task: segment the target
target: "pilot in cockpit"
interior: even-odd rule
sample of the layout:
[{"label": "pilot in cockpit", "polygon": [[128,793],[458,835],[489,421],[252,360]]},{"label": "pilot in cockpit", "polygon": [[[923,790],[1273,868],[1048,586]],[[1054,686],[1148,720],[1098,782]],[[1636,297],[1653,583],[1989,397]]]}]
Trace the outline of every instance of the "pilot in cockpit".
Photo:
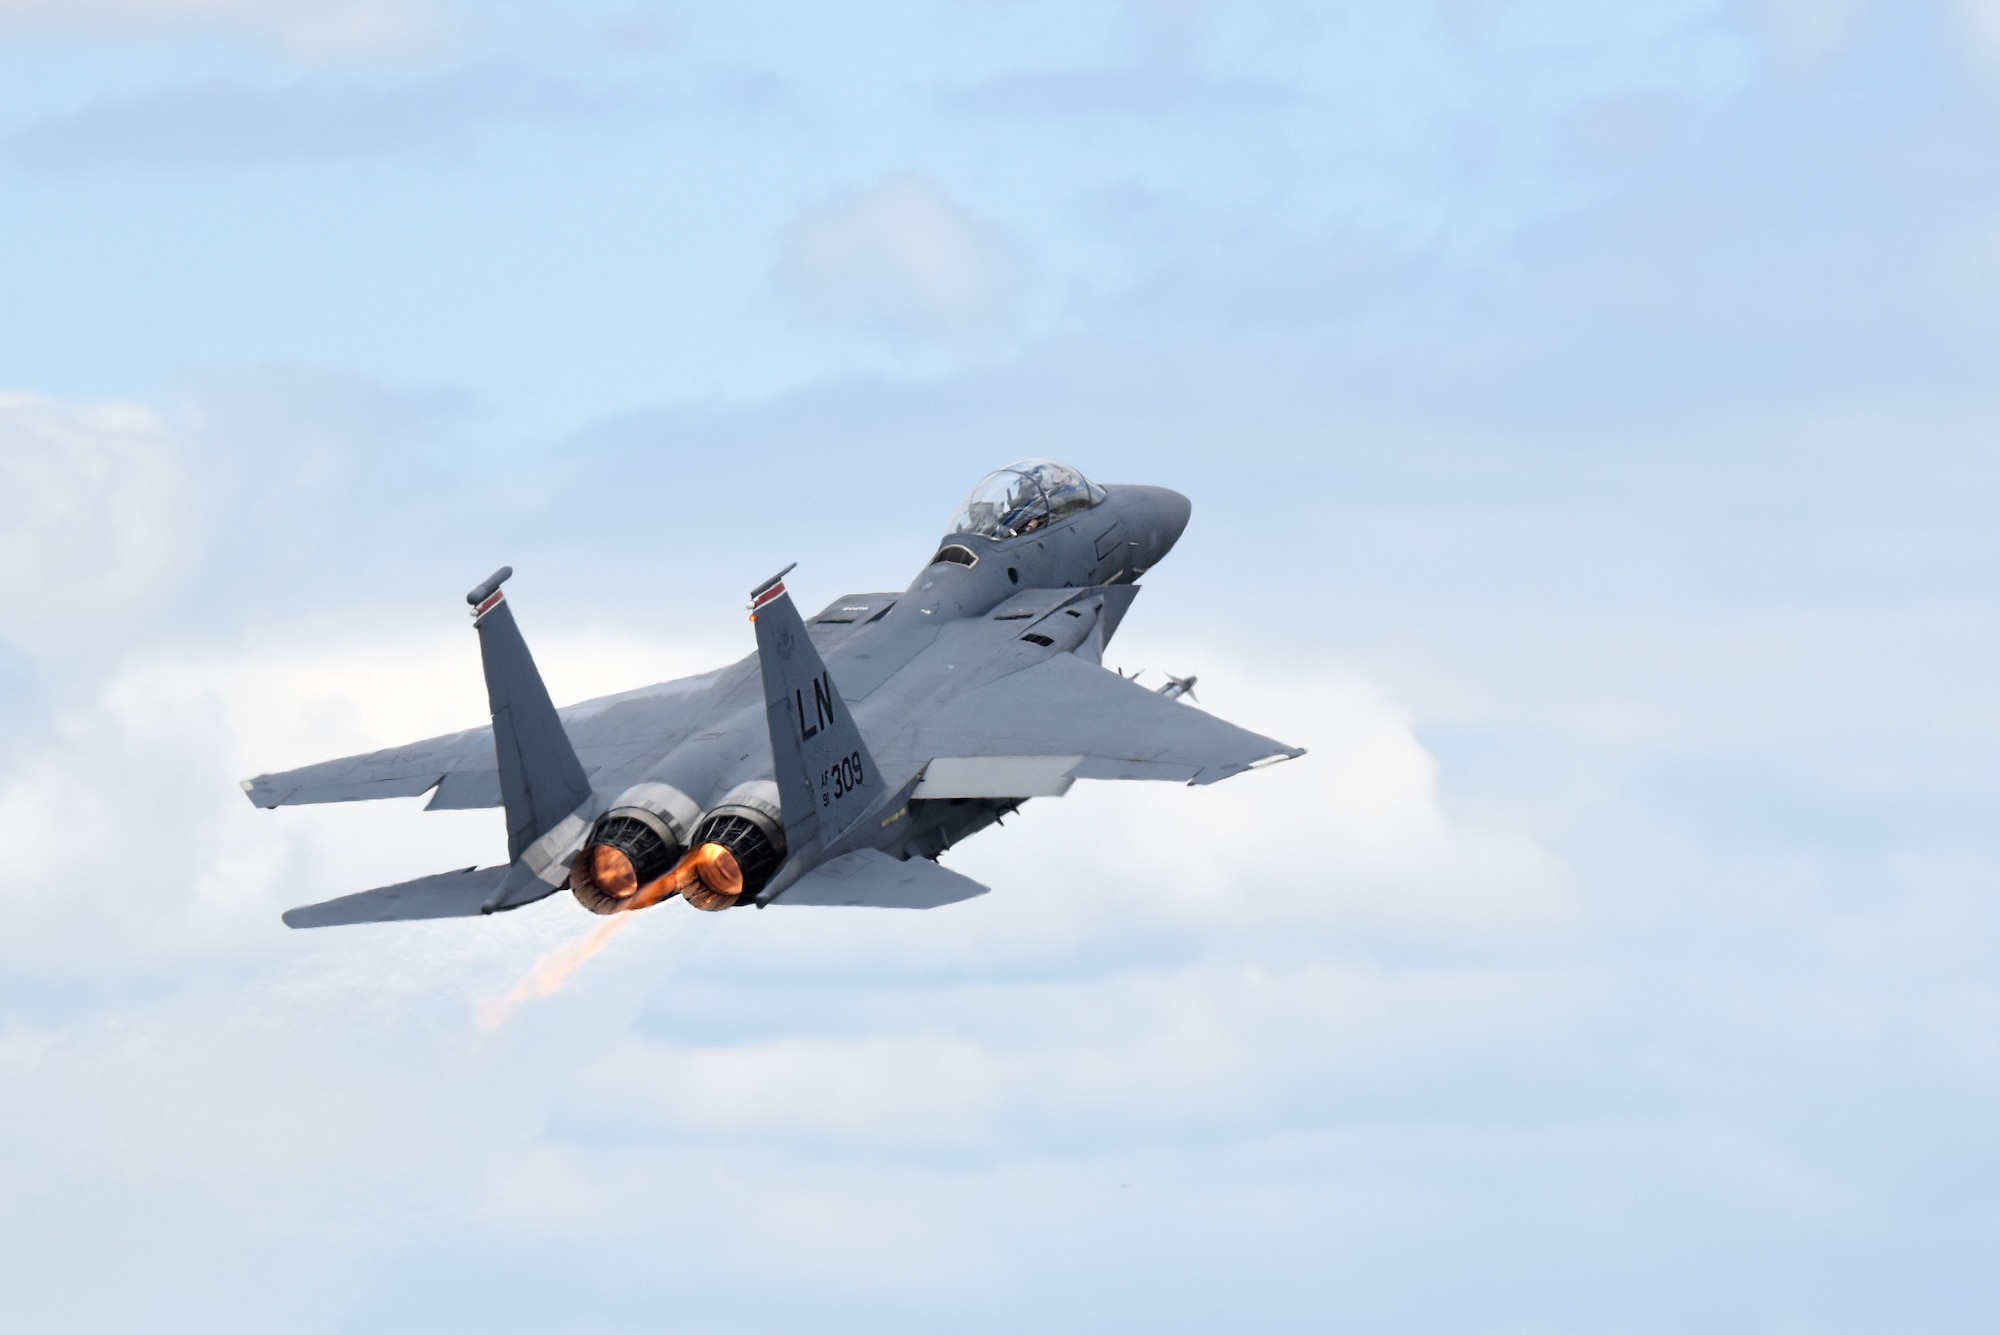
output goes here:
[{"label": "pilot in cockpit", "polygon": [[1022,536],[1037,531],[1074,510],[1096,505],[1103,500],[1106,493],[1069,466],[1051,460],[1031,459],[1020,461],[986,476],[972,491],[954,519],[951,532],[980,536],[996,541]]}]

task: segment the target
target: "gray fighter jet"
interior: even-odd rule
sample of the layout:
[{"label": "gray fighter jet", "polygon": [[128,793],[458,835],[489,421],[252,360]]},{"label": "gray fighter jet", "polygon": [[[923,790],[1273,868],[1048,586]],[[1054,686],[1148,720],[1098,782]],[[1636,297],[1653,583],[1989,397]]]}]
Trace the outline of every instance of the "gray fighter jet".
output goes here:
[{"label": "gray fighter jet", "polygon": [[1102,666],[1103,650],[1139,591],[1133,582],[1171,550],[1191,514],[1187,498],[1158,486],[1097,486],[1063,463],[1029,459],[990,474],[970,494],[936,553],[905,592],[847,595],[804,622],[777,574],[750,592],[757,652],[720,671],[555,709],[501,590],[505,567],[467,594],[479,639],[493,725],[248,780],[241,786],[258,808],[432,794],[426,809],[504,808],[509,864],[449,872],[286,911],[290,927],[477,915],[521,907],[566,887],[593,913],[631,911],[678,895],[697,909],[798,904],[930,908],[980,895],[987,888],[937,864],[938,854],[1036,797],[1062,795],[1077,778],[1174,780],[1199,785],[1304,754],[1177,701],[1194,679],[1172,679],[1156,693]]}]

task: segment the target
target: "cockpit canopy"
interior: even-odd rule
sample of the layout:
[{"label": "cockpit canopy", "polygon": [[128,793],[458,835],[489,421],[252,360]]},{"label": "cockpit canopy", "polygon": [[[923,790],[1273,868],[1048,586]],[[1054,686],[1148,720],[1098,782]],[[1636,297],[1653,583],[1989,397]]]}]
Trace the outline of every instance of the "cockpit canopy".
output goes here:
[{"label": "cockpit canopy", "polygon": [[1018,461],[988,475],[972,490],[947,531],[953,534],[970,534],[998,540],[1025,535],[1038,530],[1072,512],[1099,504],[1106,498],[1104,490],[1067,465],[1046,458]]}]

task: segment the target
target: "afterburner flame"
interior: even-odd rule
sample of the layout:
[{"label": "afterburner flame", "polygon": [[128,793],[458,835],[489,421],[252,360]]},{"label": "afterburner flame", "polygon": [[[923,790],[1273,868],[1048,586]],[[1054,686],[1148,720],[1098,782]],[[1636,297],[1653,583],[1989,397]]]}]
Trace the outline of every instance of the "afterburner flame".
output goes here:
[{"label": "afterburner flame", "polygon": [[634,906],[635,897],[640,893],[637,872],[630,854],[609,844],[591,844],[578,854],[572,864],[568,882],[577,901],[597,914],[613,914]]},{"label": "afterburner flame", "polygon": [[627,904],[621,905],[621,912],[650,906],[676,893],[680,894],[696,909],[717,910],[731,906],[743,890],[743,878],[735,856],[724,845],[706,842],[685,854],[667,875],[638,891]]},{"label": "afterburner flame", "polygon": [[619,913],[600,923],[587,935],[546,954],[505,996],[484,999],[476,1003],[475,1021],[482,1031],[496,1031],[522,1003],[532,998],[546,998],[559,989],[578,967],[601,950],[613,934],[625,925],[627,918]]},{"label": "afterburner flame", "polygon": [[731,907],[745,890],[745,880],[735,854],[722,843],[706,842],[682,855],[670,871],[644,886],[637,885],[633,863],[625,853],[602,843],[587,847],[573,863],[570,884],[578,900],[597,914],[620,914],[649,907],[679,893],[695,908],[710,911]]},{"label": "afterburner flame", "polygon": [[587,850],[590,877],[598,888],[617,899],[628,899],[638,891],[638,884],[634,867],[626,852],[600,843]]},{"label": "afterburner flame", "polygon": [[742,892],[744,883],[740,867],[733,853],[720,843],[705,843],[692,852],[675,871],[679,873],[686,869],[690,883],[680,888],[684,898],[696,909],[712,911],[730,907]]}]

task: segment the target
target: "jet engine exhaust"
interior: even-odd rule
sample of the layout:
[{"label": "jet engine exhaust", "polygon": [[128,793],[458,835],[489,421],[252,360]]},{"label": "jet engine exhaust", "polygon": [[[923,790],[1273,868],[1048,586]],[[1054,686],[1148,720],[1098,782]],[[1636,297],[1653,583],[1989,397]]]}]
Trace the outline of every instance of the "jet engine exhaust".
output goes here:
[{"label": "jet engine exhaust", "polygon": [[709,874],[704,876],[701,889],[707,893],[683,891],[694,908],[724,909],[760,892],[782,863],[785,852],[782,817],[774,785],[765,780],[738,786],[700,821],[689,840],[695,846],[714,845],[726,852],[728,863],[717,861]]},{"label": "jet engine exhaust", "polygon": [[764,888],[782,861],[785,853],[782,818],[774,784],[755,780],[731,791],[706,815],[688,824],[672,825],[660,794],[680,795],[662,784],[632,791],[594,827],[585,846],[571,864],[569,884],[577,900],[594,913],[608,915],[649,907],[679,893],[694,908],[711,912],[731,907]]},{"label": "jet engine exhaust", "polygon": [[601,950],[615,932],[627,923],[626,917],[613,916],[598,924],[587,936],[570,942],[546,955],[505,995],[483,999],[475,1003],[475,1021],[483,1032],[492,1032],[500,1028],[516,1009],[527,1000],[548,997],[558,990],[575,970]]},{"label": "jet engine exhaust", "polygon": [[705,911],[719,911],[736,903],[744,888],[744,880],[736,856],[722,844],[710,842],[702,844],[687,854],[663,883],[666,887],[661,897],[677,892],[693,907]]},{"label": "jet engine exhaust", "polygon": [[695,908],[712,911],[732,906],[744,890],[744,878],[734,854],[720,843],[704,843],[683,855],[667,873],[640,886],[631,860],[621,850],[599,843],[586,848],[572,864],[571,887],[579,901],[596,913],[609,915],[648,908],[679,893]]},{"label": "jet engine exhaust", "polygon": [[[615,807],[595,824],[581,852],[571,863],[569,884],[577,900],[594,913],[607,914],[622,910],[645,888],[662,878],[677,864],[688,842],[687,831],[696,813],[691,803],[664,785],[642,785],[628,792]],[[678,799],[688,807],[688,815],[678,823],[664,796]]]},{"label": "jet engine exhaust", "polygon": [[605,914],[621,911],[647,886],[655,882],[676,863],[681,850],[649,827],[635,820],[613,818],[603,821],[571,865],[569,884],[577,900],[594,913]]}]

